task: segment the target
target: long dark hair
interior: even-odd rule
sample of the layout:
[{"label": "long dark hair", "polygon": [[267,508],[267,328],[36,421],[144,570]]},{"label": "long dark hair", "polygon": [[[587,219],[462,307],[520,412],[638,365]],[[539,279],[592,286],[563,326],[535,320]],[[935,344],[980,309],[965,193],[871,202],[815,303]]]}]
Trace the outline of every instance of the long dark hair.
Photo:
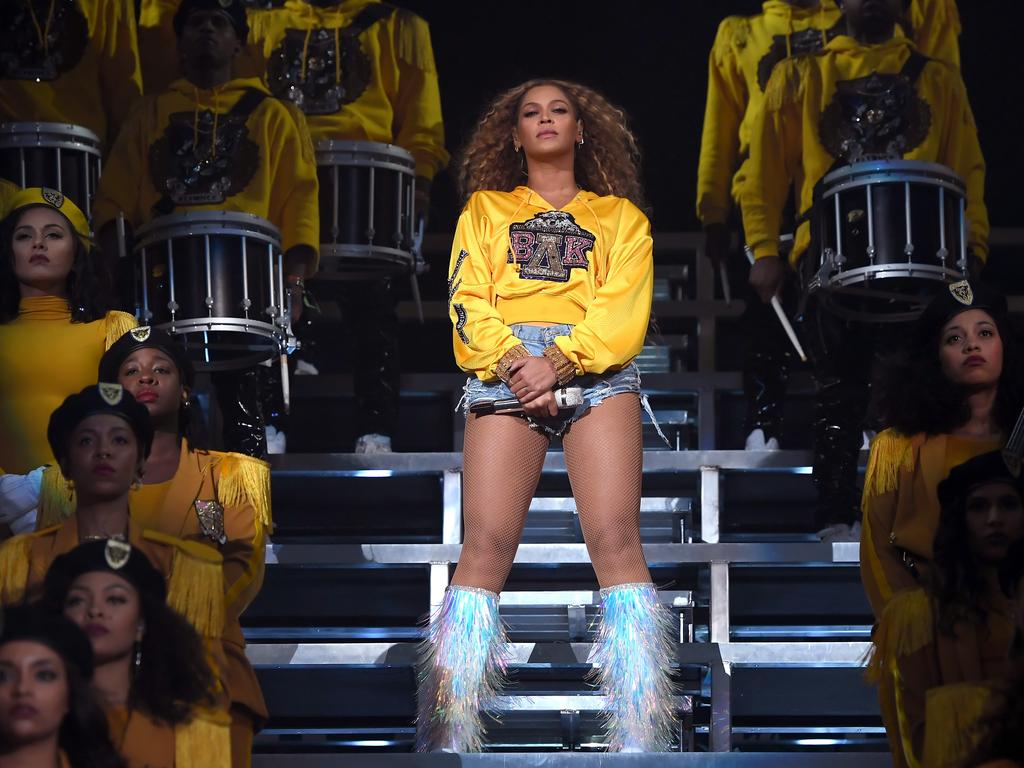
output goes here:
[{"label": "long dark hair", "polygon": [[[984,622],[990,606],[986,604],[987,585],[971,550],[971,542],[966,520],[967,495],[961,495],[952,503],[942,507],[933,547],[933,580],[932,589],[938,605],[937,617],[939,629],[947,634],[954,635],[954,626],[961,622],[980,624]],[[1014,596],[1024,569],[1024,541],[1019,541],[1012,545],[1006,558],[999,566],[999,583],[1004,594]]]},{"label": "long dark hair", "polygon": [[[896,352],[881,361],[873,389],[873,411],[883,426],[891,427],[906,435],[921,433],[933,435],[951,432],[969,419],[968,390],[949,381],[942,370],[938,352],[941,330],[940,326],[932,336],[923,343],[912,338]],[[995,322],[1003,347],[1003,369],[999,381],[994,407],[994,420],[1006,435],[1011,434],[1024,402],[1024,362],[1016,333],[1005,316],[998,312],[989,312]]]},{"label": "long dark hair", "polygon": [[215,703],[212,693],[214,677],[206,658],[202,641],[192,626],[162,600],[139,591],[145,630],[140,646],[142,660],[131,687],[129,702],[132,707],[144,712],[156,719],[172,724],[187,722],[195,705],[211,706]]},{"label": "long dark hair", "polygon": [[66,753],[73,768],[126,768],[126,764],[116,751],[110,739],[108,721],[91,688],[91,681],[72,663],[65,659],[65,666],[68,683],[68,712],[60,725],[59,746]]},{"label": "long dark hair", "polygon": [[[112,306],[112,281],[101,254],[95,245],[87,248],[70,223],[66,221],[69,233],[74,242],[74,259],[67,281],[67,297],[71,312],[72,322],[88,323],[103,318]],[[20,299],[19,283],[13,267],[13,233],[24,212],[34,206],[26,206],[11,213],[0,224],[0,324],[9,322],[17,317]]]}]

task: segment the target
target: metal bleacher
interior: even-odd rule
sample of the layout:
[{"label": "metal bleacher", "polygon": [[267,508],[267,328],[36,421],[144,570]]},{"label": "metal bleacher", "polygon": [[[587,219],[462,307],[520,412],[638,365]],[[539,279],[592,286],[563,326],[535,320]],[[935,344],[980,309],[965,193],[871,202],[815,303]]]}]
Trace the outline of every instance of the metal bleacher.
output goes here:
[{"label": "metal bleacher", "polygon": [[[675,754],[614,756],[602,753],[601,693],[589,684],[587,662],[599,598],[558,445],[548,455],[521,545],[500,605],[512,646],[511,679],[489,724],[485,754],[413,756],[414,670],[423,617],[439,602],[458,560],[461,537],[461,416],[453,412],[464,378],[451,370],[442,273],[424,286],[426,324],[415,324],[410,304],[402,303],[404,370],[401,431],[393,455],[348,455],[351,384],[344,372],[296,378],[288,454],[272,460],[275,534],[268,548],[265,588],[243,618],[252,659],[272,715],[257,741],[256,766],[407,765],[552,766],[627,762],[632,766],[881,766],[890,764],[874,692],[862,679],[872,619],[858,579],[858,544],[821,544],[811,534],[814,504],[809,451],[748,452],[720,449],[742,445],[736,324],[743,302],[725,303],[715,277],[698,256],[695,234],[657,236],[656,334],[651,355],[664,369],[643,379],[655,412],[667,428],[672,450],[646,432],[641,525],[646,554],[663,601],[678,617],[678,736]],[[811,385],[805,371],[791,381],[793,444],[805,447]],[[447,243],[438,236],[426,248],[442,264]]]}]

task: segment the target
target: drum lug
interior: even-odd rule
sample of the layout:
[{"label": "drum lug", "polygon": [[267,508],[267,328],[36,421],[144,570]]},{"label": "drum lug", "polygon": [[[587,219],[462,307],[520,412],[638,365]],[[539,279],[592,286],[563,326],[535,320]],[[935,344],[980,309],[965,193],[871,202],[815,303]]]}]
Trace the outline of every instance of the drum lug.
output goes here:
[{"label": "drum lug", "polygon": [[212,309],[214,305],[214,300],[212,296],[207,296],[205,300],[205,305],[206,305],[208,309]]},{"label": "drum lug", "polygon": [[876,253],[876,249],[872,247],[869,247],[866,252],[870,263],[872,265],[874,264]]},{"label": "drum lug", "polygon": [[241,303],[243,310],[248,311],[252,305],[252,301],[246,297]]},{"label": "drum lug", "polygon": [[944,248],[940,248],[936,253],[936,258],[944,264],[949,254],[948,249]]},{"label": "drum lug", "polygon": [[904,254],[908,256],[912,256],[914,252],[914,247],[913,243],[907,242],[904,248]]},{"label": "drum lug", "polygon": [[174,301],[170,301],[167,305],[168,310],[173,314],[177,312],[179,308],[179,304]]}]

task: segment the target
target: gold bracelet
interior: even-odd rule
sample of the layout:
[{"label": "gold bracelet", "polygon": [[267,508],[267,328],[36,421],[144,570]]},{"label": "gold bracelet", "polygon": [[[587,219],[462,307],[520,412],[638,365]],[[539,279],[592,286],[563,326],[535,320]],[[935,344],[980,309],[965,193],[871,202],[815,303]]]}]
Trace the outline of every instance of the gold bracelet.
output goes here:
[{"label": "gold bracelet", "polygon": [[531,356],[529,352],[524,345],[520,344],[508,350],[500,359],[496,367],[496,374],[501,381],[508,385],[511,378],[510,367],[518,360],[526,358]]},{"label": "gold bracelet", "polygon": [[560,348],[555,345],[547,346],[543,351],[544,357],[553,364],[558,384],[563,387],[569,383],[576,375],[576,368],[573,362],[564,355]]}]

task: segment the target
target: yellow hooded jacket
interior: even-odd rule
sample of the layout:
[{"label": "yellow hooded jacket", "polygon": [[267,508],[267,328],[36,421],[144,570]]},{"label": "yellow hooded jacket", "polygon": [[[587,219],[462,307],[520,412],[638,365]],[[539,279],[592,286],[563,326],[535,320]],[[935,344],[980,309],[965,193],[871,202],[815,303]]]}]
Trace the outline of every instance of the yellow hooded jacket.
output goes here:
[{"label": "yellow hooded jacket", "polygon": [[648,218],[627,199],[581,191],[566,205],[558,210],[529,188],[522,185],[510,192],[483,191],[472,194],[458,221],[449,269],[448,292],[456,361],[460,368],[485,380],[495,379],[497,364],[509,349],[521,345],[508,326],[518,323],[542,321],[575,325],[570,335],[557,337],[554,343],[573,364],[577,375],[617,370],[629,363],[642,348],[649,321],[653,283],[653,247]]},{"label": "yellow hooded jacket", "polygon": [[[269,95],[244,121],[228,112],[250,88],[267,93],[265,86],[256,79],[234,79],[212,90],[202,90],[181,78],[165,94],[145,96],[134,109],[111,152],[92,208],[97,229],[124,212],[126,220],[135,228],[154,218],[153,206],[167,193],[175,200],[174,213],[203,210],[243,211],[265,218],[281,230],[284,251],[303,244],[319,250],[318,186],[313,149],[301,114]],[[213,171],[188,184],[188,175],[196,164]]]},{"label": "yellow hooded jacket", "polygon": [[707,96],[698,169],[697,196],[697,215],[704,225],[726,223],[730,209],[730,182],[734,199],[739,199],[738,187],[742,182],[742,171],[736,172],[748,152],[752,122],[762,105],[764,91],[773,68],[782,59],[820,49],[827,41],[828,31],[835,27],[840,18],[840,10],[829,0],[822,1],[816,8],[802,9],[782,0],[769,0],[762,5],[762,13],[754,16],[729,16],[721,22],[709,57]]},{"label": "yellow hooded jacket", "polygon": [[96,133],[105,147],[109,147],[142,88],[135,20],[132,4],[123,0],[74,0],[73,4],[5,2],[0,13],[0,23],[13,26],[15,37],[22,33],[37,43],[29,49],[5,52],[5,56],[18,59],[0,67],[0,122],[36,121],[66,123],[81,125]]},{"label": "yellow hooded jacket", "polygon": [[[251,57],[259,62],[272,92],[280,98],[292,100],[304,110],[313,140],[355,140],[393,143],[409,151],[416,160],[416,174],[429,180],[447,163],[438,81],[428,24],[413,13],[372,0],[353,0],[321,8],[300,0],[287,0],[283,8],[249,12]],[[376,20],[355,37],[347,28],[366,10]]]},{"label": "yellow hooded jacket", "polygon": [[[837,160],[826,148],[821,137],[822,115],[834,100],[838,83],[877,74],[898,74],[916,47],[897,30],[893,38],[878,45],[862,46],[849,36],[837,36],[818,54],[783,61],[773,70],[765,96],[764,108],[755,121],[751,138],[748,180],[741,188],[741,204],[747,241],[757,258],[777,255],[780,219],[791,180],[796,187],[800,212],[806,212],[811,207],[815,185]],[[935,162],[949,167],[964,179],[967,191],[968,244],[979,258],[986,258],[989,223],[983,200],[985,166],[964,84],[956,68],[939,60],[928,60],[913,88],[928,118],[921,126],[920,140],[902,155],[904,159]],[[790,258],[794,267],[810,242],[809,225],[805,223],[797,229],[796,243]]]}]

